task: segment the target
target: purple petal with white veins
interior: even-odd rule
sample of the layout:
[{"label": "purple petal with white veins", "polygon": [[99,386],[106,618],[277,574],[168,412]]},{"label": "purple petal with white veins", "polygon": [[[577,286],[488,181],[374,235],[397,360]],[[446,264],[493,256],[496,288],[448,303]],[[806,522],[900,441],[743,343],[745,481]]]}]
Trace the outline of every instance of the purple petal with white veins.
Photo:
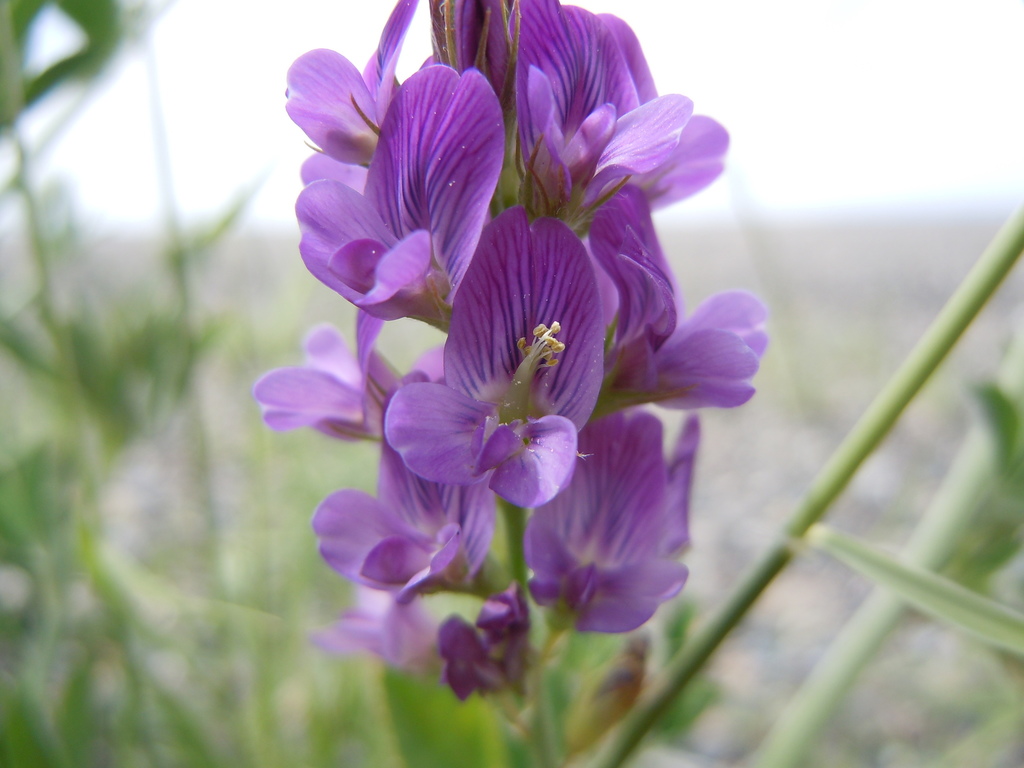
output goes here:
[{"label": "purple petal with white veins", "polygon": [[497,402],[504,396],[523,356],[516,344],[521,337],[532,341],[534,327],[560,322],[562,329],[557,338],[565,344],[565,350],[558,354],[559,363],[552,367],[541,366],[530,385],[535,415],[560,414],[581,428],[592,412],[602,379],[604,328],[593,265],[578,237],[562,222],[552,219],[538,219],[531,228],[522,207],[507,209],[486,228],[453,308],[449,336],[445,350],[445,370],[448,385],[477,400]]},{"label": "purple petal with white veins", "polygon": [[632,226],[624,221],[621,229],[613,226],[621,222],[610,222],[611,216],[603,213],[614,200],[601,209],[592,226],[590,242],[592,253],[618,289],[618,322],[616,328],[616,340],[621,344],[627,344],[638,338],[648,338],[655,348],[675,330],[677,316],[675,296],[669,275],[659,266],[655,255],[648,250]]},{"label": "purple petal with white veins", "polygon": [[686,125],[674,150],[661,167],[641,176],[634,177],[632,181],[644,189],[653,206],[663,207],[692,195],[709,185],[720,175],[724,167],[724,158],[729,145],[729,135],[717,121],[702,115],[695,115]]},{"label": "purple petal with white veins", "polygon": [[762,356],[767,346],[768,338],[764,326],[767,316],[767,308],[757,297],[745,291],[735,290],[713,295],[700,304],[686,323],[686,327],[694,330],[698,329],[715,328],[732,331],[742,338],[758,357]]},{"label": "purple petal with white veins", "polygon": [[759,368],[758,356],[736,333],[720,329],[701,329],[691,333],[677,333],[658,350],[656,356],[659,378],[657,403],[672,408],[695,408],[708,406],[735,407],[748,401],[755,391],[750,380]]},{"label": "purple petal with white veins", "polygon": [[339,162],[325,153],[317,152],[310,157],[302,164],[300,172],[301,179],[304,186],[318,180],[329,179],[342,183],[356,191],[361,193],[365,185],[367,169],[362,166]]},{"label": "purple petal with white veins", "polygon": [[362,76],[352,63],[336,52],[318,48],[303,55],[289,68],[286,110],[291,118],[317,146],[333,158],[344,163],[364,164],[370,161],[377,143],[377,136],[360,113],[371,117],[376,114],[375,100],[368,90]]},{"label": "purple petal with white veins", "polygon": [[450,519],[447,513],[449,506],[443,491],[445,487],[424,479],[409,470],[398,452],[388,442],[383,445],[378,477],[378,497],[380,501],[399,515],[417,529],[433,533],[441,529]]},{"label": "purple petal with white veins", "polygon": [[411,470],[425,479],[457,485],[468,485],[481,479],[476,463],[481,449],[485,422],[495,414],[495,407],[475,400],[445,385],[425,382],[408,384],[400,388],[392,398],[385,417],[385,433],[388,440]]},{"label": "purple petal with white veins", "polygon": [[445,66],[429,66],[410,77],[398,91],[381,128],[380,142],[369,170],[365,193],[393,232],[402,236],[418,229],[430,231],[436,260],[448,275],[454,290],[464,273],[484,223],[503,160],[504,130],[500,104],[486,79],[473,69],[462,75]]},{"label": "purple petal with white veins", "polygon": [[537,421],[526,424],[521,430],[521,435],[526,444],[520,451],[495,468],[489,484],[490,488],[505,499],[521,507],[534,507],[547,502],[556,496],[571,480],[577,457],[577,430],[574,424],[566,418],[559,416],[545,416]]}]

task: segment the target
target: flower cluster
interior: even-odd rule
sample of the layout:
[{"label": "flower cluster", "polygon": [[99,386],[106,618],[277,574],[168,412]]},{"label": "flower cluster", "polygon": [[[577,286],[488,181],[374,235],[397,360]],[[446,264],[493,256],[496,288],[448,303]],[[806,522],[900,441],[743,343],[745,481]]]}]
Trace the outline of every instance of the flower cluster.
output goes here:
[{"label": "flower cluster", "polygon": [[[303,167],[297,208],[303,261],[314,276],[358,308],[356,354],[330,326],[313,329],[306,343],[307,364],[266,373],[253,390],[271,429],[313,428],[333,438],[379,440],[381,453],[377,496],[341,489],[322,501],[312,520],[323,557],[334,570],[360,586],[360,604],[316,640],[334,651],[371,650],[398,667],[436,668],[461,699],[474,691],[523,690],[525,673],[536,660],[529,635],[542,616],[551,630],[626,632],[637,628],[682,587],[688,571],[676,558],[688,542],[689,491],[700,426],[691,412],[667,461],[661,422],[647,405],[686,410],[742,405],[754,394],[751,382],[767,343],[764,306],[747,292],[716,294],[688,314],[651,222],[651,209],[685,198],[712,182],[720,172],[729,137],[717,121],[695,115],[686,96],[658,94],[636,37],[622,20],[545,0],[430,0],[434,52],[417,72],[399,83],[395,67],[416,1],[399,0],[363,72],[336,52],[317,49],[299,58],[288,72],[287,112],[319,150]],[[428,355],[408,374],[393,370],[374,347],[383,323],[413,317],[448,333],[442,355]],[[475,594],[485,601],[475,625],[455,615],[438,624],[423,607],[428,595],[447,591]],[[498,509],[504,513],[507,549],[492,547]]]}]

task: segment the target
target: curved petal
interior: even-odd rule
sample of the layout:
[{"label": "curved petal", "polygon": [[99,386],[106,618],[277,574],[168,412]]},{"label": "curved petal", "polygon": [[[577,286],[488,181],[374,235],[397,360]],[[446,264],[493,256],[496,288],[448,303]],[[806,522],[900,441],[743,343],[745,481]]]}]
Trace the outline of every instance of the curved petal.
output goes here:
[{"label": "curved petal", "polygon": [[386,584],[399,586],[405,583],[430,563],[430,552],[417,542],[401,536],[389,536],[382,539],[366,554],[359,574],[372,583]]},{"label": "curved petal", "polygon": [[661,167],[641,176],[634,177],[632,181],[642,187],[654,206],[663,207],[692,195],[709,185],[720,175],[724,167],[724,157],[729,147],[729,136],[724,127],[710,117],[696,115],[688,122],[681,135],[677,146]]},{"label": "curved petal", "polygon": [[599,14],[598,17],[614,38],[625,61],[637,92],[640,103],[645,103],[657,97],[657,93],[652,76],[639,42],[635,34],[626,22],[611,14]]},{"label": "curved petal", "polygon": [[546,416],[521,428],[520,433],[526,444],[519,452],[507,459],[495,469],[491,477],[490,488],[507,500],[520,507],[534,507],[553,499],[570,481],[576,464],[577,430],[572,422],[562,416]]},{"label": "curved petal", "polygon": [[365,185],[367,170],[364,166],[340,162],[322,152],[316,152],[303,163],[300,170],[301,179],[304,186],[308,185],[317,180],[330,179],[342,183],[356,191],[361,193]]},{"label": "curved petal", "polygon": [[379,242],[368,240],[353,241],[340,249],[331,259],[328,265],[329,270],[340,278],[350,290],[357,295],[353,302],[366,312],[381,319],[388,320],[419,313],[423,301],[420,296],[427,291],[427,277],[431,263],[431,247],[429,233],[417,229],[392,247],[382,252]]},{"label": "curved petal", "polygon": [[361,390],[363,382],[362,366],[352,354],[343,338],[336,328],[328,324],[320,324],[311,329],[307,334],[304,343],[307,365],[312,368],[328,373],[344,384],[353,389]]},{"label": "curved petal", "polygon": [[419,476],[436,482],[463,485],[474,483],[481,479],[476,462],[481,449],[485,421],[494,414],[494,406],[479,402],[445,385],[422,382],[404,385],[393,396],[385,416],[385,433],[388,441],[401,456],[406,465]]},{"label": "curved petal", "polygon": [[336,52],[318,48],[303,55],[289,68],[286,110],[291,118],[317,146],[330,156],[343,163],[364,164],[370,161],[377,143],[377,135],[363,117],[376,115],[374,99],[368,90],[360,73],[352,63]]},{"label": "curved petal", "polygon": [[735,407],[748,401],[755,391],[750,380],[759,368],[758,357],[742,338],[733,332],[719,329],[702,329],[695,332],[673,336],[657,351],[655,358],[659,375],[657,402],[662,405],[675,408],[720,407]]},{"label": "curved petal", "polygon": [[762,357],[769,339],[764,328],[768,313],[766,306],[754,295],[745,291],[735,290],[716,294],[703,301],[686,322],[686,327],[693,330],[715,328],[731,331],[743,339],[758,357]]},{"label": "curved petal", "polygon": [[607,184],[625,176],[650,172],[666,162],[679,142],[681,133],[692,115],[694,103],[686,97],[676,94],[670,94],[653,100],[622,116],[617,121],[615,133],[602,155],[588,193],[588,200],[596,199]]},{"label": "curved petal", "polygon": [[313,182],[302,190],[296,204],[296,212],[302,234],[299,249],[305,265],[314,276],[330,288],[344,295],[348,288],[328,267],[333,256],[342,247],[355,240],[377,241],[387,248],[397,242],[397,238],[385,225],[379,214],[367,200],[356,191],[337,181],[325,179]]},{"label": "curved petal", "polygon": [[368,63],[363,75],[367,87],[376,104],[375,116],[378,127],[381,123],[392,100],[392,93],[395,83],[395,72],[401,47],[417,5],[417,0],[399,0],[384,27],[376,54]]},{"label": "curved petal", "polygon": [[637,628],[651,618],[660,603],[670,598],[679,592],[685,582],[688,571],[684,565],[668,560],[659,559],[630,565],[610,572],[599,572],[596,579],[597,583],[592,596],[586,605],[579,609],[576,628],[582,631],[627,632]]},{"label": "curved petal", "polygon": [[[284,431],[309,426],[323,425],[330,435],[341,436],[345,430],[362,431],[364,419],[362,392],[340,382],[328,373],[301,367],[277,368],[267,373],[256,382],[253,389],[253,397],[262,405],[264,422],[274,431]],[[341,432],[329,430],[328,424],[336,424]]]},{"label": "curved petal", "polygon": [[500,104],[486,79],[479,72],[469,71],[462,75],[445,66],[428,66],[410,77],[397,93],[381,128],[380,141],[367,177],[366,194],[393,232],[400,237],[420,228],[431,233],[435,257],[455,288],[467,266],[484,223],[503,160],[504,130]]},{"label": "curved petal", "polygon": [[[313,531],[318,536],[320,553],[332,568],[351,580],[379,588],[399,585],[387,580],[380,581],[363,573],[365,559],[384,541],[401,539],[428,552],[430,547],[430,538],[410,526],[375,499],[359,491],[345,489],[331,494],[317,507],[312,520]],[[384,573],[379,568],[375,573]]]}]

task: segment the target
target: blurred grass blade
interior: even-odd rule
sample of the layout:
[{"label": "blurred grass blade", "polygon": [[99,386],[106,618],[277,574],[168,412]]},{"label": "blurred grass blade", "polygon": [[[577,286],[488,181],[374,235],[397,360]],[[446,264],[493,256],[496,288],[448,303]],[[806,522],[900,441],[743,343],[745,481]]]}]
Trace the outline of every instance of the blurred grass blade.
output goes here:
[{"label": "blurred grass blade", "polygon": [[983,641],[1005,650],[1024,655],[1024,616],[962,587],[956,583],[925,570],[903,564],[876,549],[853,538],[819,524],[812,527],[807,535],[808,543],[825,551],[868,578],[893,591],[906,601],[934,618],[950,623],[968,631]]},{"label": "blurred grass blade", "polygon": [[976,401],[981,405],[983,414],[997,445],[999,460],[1003,468],[1009,468],[1016,458],[1020,441],[1020,426],[1021,416],[1013,400],[996,385],[991,383],[977,387],[975,394]]},{"label": "blurred grass blade", "polygon": [[56,738],[42,708],[24,688],[20,687],[1,699],[3,713],[0,719],[0,765],[16,768],[66,768],[66,763],[61,758]]}]

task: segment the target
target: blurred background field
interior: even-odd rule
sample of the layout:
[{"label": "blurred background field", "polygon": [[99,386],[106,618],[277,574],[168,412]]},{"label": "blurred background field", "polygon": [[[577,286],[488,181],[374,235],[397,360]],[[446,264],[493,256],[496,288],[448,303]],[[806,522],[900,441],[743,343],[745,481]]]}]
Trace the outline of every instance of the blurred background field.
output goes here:
[{"label": "blurred background field", "polygon": [[[216,22],[240,17],[241,3],[181,3],[166,9],[98,2],[45,4],[55,31],[16,21],[41,3],[6,2],[4,133],[0,139],[0,508],[0,766],[358,766],[449,765],[460,748],[453,721],[482,738],[498,737],[477,703],[458,708],[448,690],[389,677],[376,662],[330,658],[309,645],[308,634],[332,621],[350,600],[347,588],[319,559],[308,520],[317,502],[339,487],[374,488],[375,451],[308,433],[273,434],[264,428],[248,390],[267,369],[299,362],[301,335],[315,322],[333,322],[352,339],[352,309],[303,271],[290,213],[303,140],[282,113],[284,72],[293,57],[317,45],[336,47],[361,62],[388,8],[383,3],[354,33],[353,4],[296,7],[294,18],[243,18],[230,35]],[[970,96],[1001,155],[951,148],[947,166],[972,178],[895,202],[887,192],[885,156],[852,173],[864,148],[820,141],[830,125],[815,123],[814,155],[776,144],[778,156],[747,162],[762,122],[738,110],[730,123],[728,70],[720,93],[697,102],[733,129],[738,163],[707,197],[659,217],[663,241],[691,307],[712,292],[738,287],[754,290],[772,307],[771,342],[753,402],[739,411],[707,413],[695,495],[686,603],[701,613],[727,593],[743,567],[768,545],[826,457],[921,333],[1020,198],[1024,152],[1001,103],[989,93],[995,73]],[[1018,766],[1024,763],[1024,676],[1017,664],[948,629],[907,613],[805,759],[805,766]],[[706,705],[687,733],[663,734],[664,748],[637,762],[699,767],[745,765],[780,711],[871,587],[842,567],[812,552],[787,571],[714,661],[694,703]],[[844,496],[830,520],[896,552],[905,542],[980,409],[972,387],[992,378],[1010,335],[1024,325],[1024,277],[1018,270]],[[28,88],[47,66],[27,57],[13,82],[10,40],[56,50],[68,40],[95,52],[89,62],[27,104]],[[1012,547],[975,586],[1024,611],[1020,498],[999,532]],[[830,33],[883,20],[877,3],[837,3],[815,12],[798,3],[790,10]],[[399,368],[441,337],[400,322],[386,329],[381,347]],[[939,108],[939,64],[896,72],[920,106]],[[1022,16],[992,2],[984,19],[994,42],[1024,30]],[[306,30],[274,48],[275,72],[239,36],[267,45],[263,30],[272,25]],[[926,17],[932,47],[966,12],[949,2]],[[213,104],[248,99],[277,112],[226,120]],[[820,60],[820,80],[831,70],[851,101],[858,95],[846,65]],[[750,52],[750,31],[738,20],[739,34],[720,44],[739,62]],[[1020,62],[1021,52],[992,43],[982,63]],[[236,166],[253,135],[274,151]],[[782,194],[787,167],[804,181],[796,199]],[[195,164],[205,163],[206,192],[193,194]],[[892,132],[911,136],[911,116],[899,113]],[[814,205],[814,173],[833,178]],[[683,3],[678,21],[701,24],[694,6]],[[192,105],[171,72],[188,72]],[[779,54],[783,72],[801,62],[796,53]],[[193,145],[169,128],[177,123],[200,139]],[[822,42],[810,40],[803,55],[823,57]],[[843,94],[815,94],[838,111]],[[867,192],[861,175],[878,179],[877,198]],[[846,172],[853,198],[835,197]],[[695,65],[686,79],[705,89]],[[638,34],[658,24],[641,15]],[[416,745],[437,747],[436,763]],[[973,87],[984,74],[960,75]]]}]

